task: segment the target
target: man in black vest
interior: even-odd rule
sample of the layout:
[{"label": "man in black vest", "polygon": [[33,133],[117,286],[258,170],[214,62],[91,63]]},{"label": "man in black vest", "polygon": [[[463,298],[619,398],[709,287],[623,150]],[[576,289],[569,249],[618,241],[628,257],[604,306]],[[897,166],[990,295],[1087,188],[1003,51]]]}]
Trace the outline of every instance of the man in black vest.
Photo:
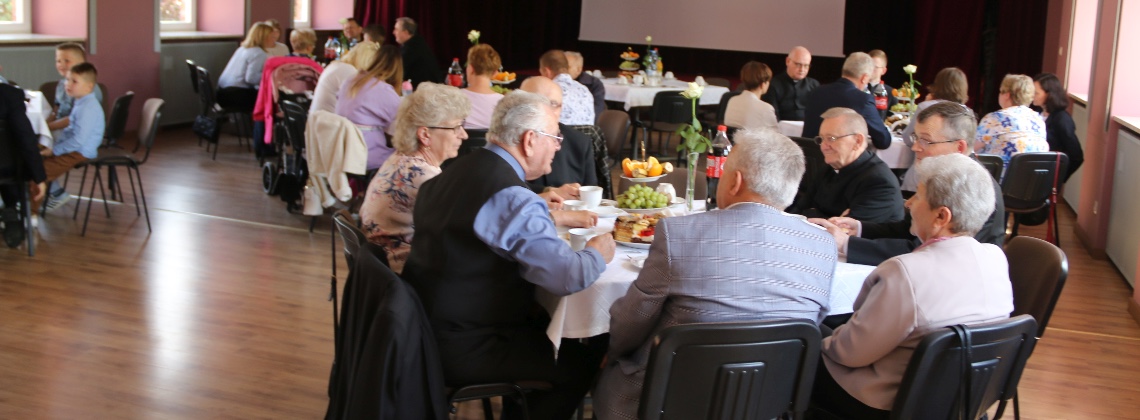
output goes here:
[{"label": "man in black vest", "polygon": [[[553,156],[561,144],[557,114],[547,98],[518,90],[502,99],[493,112],[486,148],[476,150],[421,186],[412,215],[417,234],[403,274],[422,300],[439,344],[445,379],[450,386],[522,380],[541,380],[553,383],[552,390],[528,393],[529,417],[535,419],[568,419],[597,375],[601,357],[575,341],[563,340],[557,353],[544,332],[550,320],[534,301],[536,286],[561,297],[590,287],[613,258],[615,243],[610,235],[599,235],[588,242],[583,250],[575,252],[559,238],[545,201],[528,188],[526,181],[550,172]],[[504,418],[518,416],[520,407],[507,399]]]},{"label": "man in black vest", "polygon": [[395,39],[401,47],[404,79],[410,79],[414,87],[425,81],[440,83],[443,79],[443,74],[440,70],[435,56],[425,39],[421,36],[416,35],[417,25],[411,18],[401,17],[396,20],[393,33]]}]

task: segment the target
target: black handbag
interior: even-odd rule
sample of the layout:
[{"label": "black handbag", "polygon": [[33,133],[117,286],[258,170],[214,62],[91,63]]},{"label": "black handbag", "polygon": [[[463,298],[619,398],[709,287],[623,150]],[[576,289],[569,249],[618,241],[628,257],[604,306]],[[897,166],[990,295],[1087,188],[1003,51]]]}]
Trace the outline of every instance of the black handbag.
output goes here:
[{"label": "black handbag", "polygon": [[210,142],[215,143],[218,141],[220,134],[220,129],[218,121],[215,117],[204,115],[198,115],[195,119],[192,126],[192,130],[197,136]]}]

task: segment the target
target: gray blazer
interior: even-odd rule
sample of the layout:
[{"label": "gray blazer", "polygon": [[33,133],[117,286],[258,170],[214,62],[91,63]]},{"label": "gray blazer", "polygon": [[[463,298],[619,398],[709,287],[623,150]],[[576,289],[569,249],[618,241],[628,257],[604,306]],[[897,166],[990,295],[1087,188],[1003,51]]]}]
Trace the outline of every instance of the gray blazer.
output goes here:
[{"label": "gray blazer", "polygon": [[636,417],[644,374],[653,337],[667,327],[682,324],[786,318],[808,319],[819,323],[827,313],[831,281],[837,265],[837,253],[833,238],[827,232],[768,206],[756,203],[739,203],[726,209],[682,217],[663,219],[657,226],[656,235],[643,269],[625,296],[616,301],[611,309],[609,360],[594,394],[595,411],[600,419]]}]

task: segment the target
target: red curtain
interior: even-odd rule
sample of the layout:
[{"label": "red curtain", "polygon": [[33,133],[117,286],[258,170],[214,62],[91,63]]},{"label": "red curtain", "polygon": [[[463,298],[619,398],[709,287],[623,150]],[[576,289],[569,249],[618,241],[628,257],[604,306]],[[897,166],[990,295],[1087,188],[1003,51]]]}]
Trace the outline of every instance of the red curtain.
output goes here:
[{"label": "red curtain", "polygon": [[969,104],[974,105],[982,96],[982,55],[981,51],[985,12],[984,1],[951,2],[937,1],[920,1],[915,6],[915,25],[913,37],[914,41],[915,64],[919,70],[915,77],[926,87],[930,85],[938,71],[947,67],[958,67],[966,74],[969,81]]}]

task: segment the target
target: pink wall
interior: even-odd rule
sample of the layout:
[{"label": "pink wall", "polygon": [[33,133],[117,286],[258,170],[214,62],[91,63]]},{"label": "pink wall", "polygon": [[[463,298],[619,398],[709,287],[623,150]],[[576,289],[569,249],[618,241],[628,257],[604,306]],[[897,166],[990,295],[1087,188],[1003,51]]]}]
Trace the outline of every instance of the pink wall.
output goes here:
[{"label": "pink wall", "polygon": [[1097,28],[1092,58],[1091,79],[1089,95],[1089,119],[1081,191],[1081,200],[1079,204],[1077,233],[1093,256],[1104,256],[1107,239],[1107,229],[1114,173],[1116,149],[1116,123],[1106,127],[1108,112],[1109,82],[1112,69],[1114,28],[1117,17],[1118,6],[1123,0],[1102,0],[1095,19],[1101,23]]},{"label": "pink wall", "polygon": [[1121,22],[1129,22],[1133,24],[1122,24],[1119,30],[1118,50],[1112,99],[1111,114],[1117,116],[1140,117],[1140,80],[1136,77],[1140,72],[1140,57],[1135,46],[1140,45],[1140,25],[1134,24],[1140,21],[1140,2],[1132,1],[1126,1],[1123,6]]},{"label": "pink wall", "polygon": [[339,19],[345,18],[353,15],[353,0],[312,0],[312,27],[315,29],[340,29]]},{"label": "pink wall", "polygon": [[86,38],[88,29],[87,14],[82,12],[88,8],[88,2],[84,0],[36,0],[31,2],[32,22],[32,33],[51,35]]},{"label": "pink wall", "polygon": [[1072,41],[1070,45],[1068,80],[1067,90],[1071,93],[1086,95],[1090,94],[1089,82],[1092,69],[1094,43],[1096,31],[1098,0],[1076,0],[1076,9],[1072,11],[1075,15],[1072,25]]},{"label": "pink wall", "polygon": [[155,1],[142,2],[135,0],[100,0],[94,3],[96,7],[88,12],[95,16],[94,43],[88,47],[94,51],[89,60],[100,69],[98,78],[109,90],[108,100],[113,100],[128,91],[133,91],[135,95],[131,108],[127,129],[132,130],[137,127],[142,106],[146,99],[160,96],[159,69],[160,55],[155,50]]},{"label": "pink wall", "polygon": [[197,23],[199,31],[219,33],[244,35],[246,31],[245,24],[245,7],[243,1],[231,0],[198,0]]},{"label": "pink wall", "polygon": [[262,21],[270,19],[277,19],[283,27],[282,35],[278,42],[289,44],[284,36],[285,29],[292,27],[292,0],[251,0],[250,18],[251,22]]}]

